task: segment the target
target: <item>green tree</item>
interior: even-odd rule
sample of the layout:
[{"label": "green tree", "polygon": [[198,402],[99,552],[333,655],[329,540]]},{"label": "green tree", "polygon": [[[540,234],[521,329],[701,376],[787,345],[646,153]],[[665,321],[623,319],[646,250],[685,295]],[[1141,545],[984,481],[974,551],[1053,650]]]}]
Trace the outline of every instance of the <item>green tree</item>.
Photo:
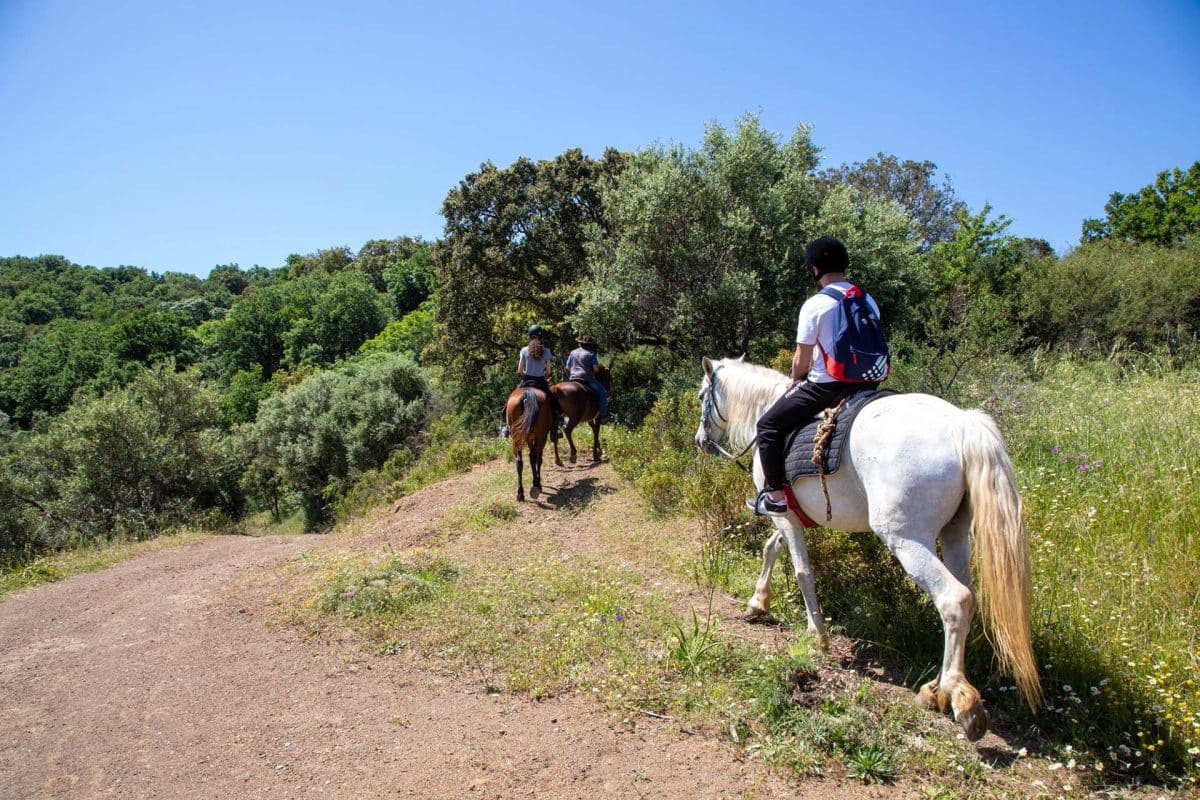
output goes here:
[{"label": "green tree", "polygon": [[442,204],[446,235],[436,251],[438,278],[437,292],[438,359],[472,373],[506,356],[523,338],[525,328],[532,320],[554,326],[575,308],[578,285],[589,273],[584,241],[590,228],[606,228],[599,186],[622,170],[626,157],[611,149],[597,162],[574,148],[547,162],[521,158],[503,170],[487,162],[463,179]]},{"label": "green tree", "polygon": [[365,354],[380,352],[407,352],[419,361],[421,354],[432,339],[433,323],[433,312],[431,304],[427,302],[418,309],[407,314],[400,319],[389,323],[379,334],[363,343],[358,352]]},{"label": "green tree", "polygon": [[105,333],[109,350],[116,358],[148,365],[172,357],[181,367],[190,364],[194,358],[196,343],[193,333],[194,320],[190,314],[183,312],[160,312],[143,308],[108,328]]},{"label": "green tree", "polygon": [[229,389],[221,397],[219,403],[220,414],[223,425],[228,428],[244,423],[251,422],[255,419],[260,402],[272,394],[275,388],[271,382],[264,382],[262,376],[262,367],[256,364],[245,370],[240,370],[231,377]]},{"label": "green tree", "polygon": [[1190,241],[1181,246],[1166,248],[1151,244],[1136,245],[1116,240],[1104,240],[1080,246],[1062,258],[1039,262],[1038,268],[1023,271],[1018,292],[1025,327],[1041,345],[1093,355],[1108,355],[1124,349],[1151,350],[1186,353],[1200,336],[1200,241]]},{"label": "green tree", "polygon": [[294,279],[319,271],[331,274],[341,271],[351,266],[355,258],[349,248],[344,246],[323,249],[307,255],[291,254],[287,257],[285,270],[287,277]]},{"label": "green tree", "polygon": [[353,261],[353,266],[365,275],[377,291],[382,292],[389,291],[385,275],[388,269],[398,263],[411,258],[418,252],[423,250],[428,251],[429,244],[419,239],[404,236],[391,240],[370,240],[360,248]]},{"label": "green tree", "polygon": [[944,176],[939,184],[937,180],[937,165],[930,161],[901,160],[881,152],[871,159],[820,171],[818,178],[828,189],[837,184],[847,184],[862,194],[890,199],[904,207],[916,224],[922,250],[952,238],[957,226],[957,214],[966,208],[956,197],[948,177]]},{"label": "green tree", "polygon": [[992,207],[986,203],[981,211],[973,215],[965,208],[960,208],[956,215],[957,228],[953,238],[937,245],[931,253],[934,270],[942,286],[967,286],[987,290],[999,295],[1006,295],[1012,287],[1017,268],[1024,257],[1038,247],[1005,233],[1012,221],[1003,214],[991,219]]},{"label": "green tree", "polygon": [[352,270],[346,270],[332,276],[320,292],[316,292],[312,306],[295,321],[284,337],[289,364],[327,364],[357,351],[363,342],[380,332],[388,322],[388,314],[382,298],[374,289],[362,273]]},{"label": "green tree", "polygon": [[84,399],[50,422],[47,431],[30,436],[0,464],[5,492],[15,507],[23,544],[30,550],[64,546],[75,540],[111,539],[125,535],[155,533],[164,526],[192,519],[199,510],[196,498],[221,496],[216,484],[227,474],[217,425],[216,398],[195,373],[176,373],[170,364],[141,373],[130,385],[101,397]]},{"label": "green tree", "polygon": [[1151,243],[1163,246],[1175,246],[1200,232],[1200,161],[1196,161],[1186,171],[1176,168],[1160,172],[1153,183],[1130,195],[1114,192],[1105,206],[1106,216],[1104,220],[1086,219],[1083,224],[1082,242],[1088,242],[1103,239],[1114,239],[1134,243]]},{"label": "green tree", "polygon": [[28,325],[44,325],[56,318],[63,316],[63,310],[57,299],[47,292],[34,289],[28,289],[19,294],[5,307],[5,316],[9,319]]},{"label": "green tree", "polygon": [[383,270],[383,278],[392,313],[398,319],[415,310],[430,296],[436,284],[437,276],[432,246],[423,242],[417,242],[409,256],[394,260]]},{"label": "green tree", "polygon": [[591,240],[592,278],[584,284],[582,303],[571,321],[576,329],[595,333],[623,349],[639,343],[665,348],[678,356],[741,354],[764,359],[794,341],[795,314],[813,285],[801,268],[806,242],[825,232],[844,238],[850,251],[854,275],[882,301],[894,302],[912,285],[920,284],[910,221],[898,204],[859,194],[843,184],[824,196],[814,174],[818,153],[807,126],[801,126],[786,143],[761,127],[756,116],[744,117],[733,134],[715,124],[708,127],[701,149],[651,147],[639,153],[603,196],[614,233]]},{"label": "green tree", "polygon": [[[330,506],[356,473],[380,467],[395,448],[410,442],[425,420],[431,386],[427,377],[408,355],[384,354],[313,375],[286,391],[263,401],[257,418],[245,437],[249,463],[247,488],[270,493],[287,491],[299,493],[309,528],[317,527],[327,520]],[[271,496],[259,498],[270,503]]]},{"label": "green tree", "polygon": [[86,385],[101,372],[109,355],[101,325],[93,322],[63,319],[52,322],[25,344],[18,363],[0,373],[0,410],[9,415],[15,423],[25,428],[30,427],[37,418],[61,413],[69,406],[77,390]]},{"label": "green tree", "polygon": [[285,354],[285,335],[305,312],[304,302],[310,298],[298,297],[298,282],[280,282],[251,288],[236,301],[223,319],[205,323],[198,332],[222,375],[230,377],[239,370],[249,370],[256,365],[261,368],[264,381],[270,378],[282,365]]}]

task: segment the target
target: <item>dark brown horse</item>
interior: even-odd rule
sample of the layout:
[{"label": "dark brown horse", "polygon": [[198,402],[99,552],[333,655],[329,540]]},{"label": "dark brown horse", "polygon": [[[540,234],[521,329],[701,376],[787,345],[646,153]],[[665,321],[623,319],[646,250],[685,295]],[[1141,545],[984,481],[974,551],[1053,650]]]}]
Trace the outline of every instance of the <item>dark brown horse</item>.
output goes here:
[{"label": "dark brown horse", "polygon": [[[601,460],[599,410],[599,396],[591,389],[579,381],[565,381],[552,385],[551,390],[557,399],[563,415],[566,419],[565,432],[570,448],[569,462],[573,464],[577,461],[577,451],[571,433],[580,422],[588,422],[593,432],[593,461],[597,462]],[[608,368],[599,364],[595,370],[595,377],[606,390],[611,388],[611,376]],[[556,465],[563,466],[558,451],[558,444],[555,440],[554,445]]]},{"label": "dark brown horse", "polygon": [[541,489],[541,470],[544,447],[550,430],[552,417],[548,397],[543,390],[531,387],[519,387],[510,393],[506,406],[506,418],[517,468],[518,482],[517,501],[524,501],[522,449],[528,449],[532,478],[530,496],[536,498]]}]

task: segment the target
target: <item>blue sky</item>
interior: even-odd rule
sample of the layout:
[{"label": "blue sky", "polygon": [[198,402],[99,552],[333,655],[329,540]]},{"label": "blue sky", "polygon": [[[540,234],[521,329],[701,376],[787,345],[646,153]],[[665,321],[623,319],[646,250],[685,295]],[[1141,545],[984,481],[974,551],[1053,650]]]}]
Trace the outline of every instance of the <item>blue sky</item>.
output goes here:
[{"label": "blue sky", "polygon": [[880,153],[936,162],[974,211],[987,202],[1013,220],[1011,233],[1045,238],[1061,252],[1077,242],[1082,218],[1101,215],[1110,192],[1140,189],[1160,171],[1200,160],[1200,3],[1187,1],[947,3],[557,3],[191,2],[0,0],[0,256],[56,253],[82,264],[207,273],[216,264],[280,266],[288,254],[409,234],[433,240],[441,235],[440,205],[448,190],[485,160],[503,166],[520,156],[550,158],[572,146],[598,157],[606,146],[635,150],[657,142],[698,146],[707,122],[730,126],[749,111],[782,137],[809,122],[827,167]]}]

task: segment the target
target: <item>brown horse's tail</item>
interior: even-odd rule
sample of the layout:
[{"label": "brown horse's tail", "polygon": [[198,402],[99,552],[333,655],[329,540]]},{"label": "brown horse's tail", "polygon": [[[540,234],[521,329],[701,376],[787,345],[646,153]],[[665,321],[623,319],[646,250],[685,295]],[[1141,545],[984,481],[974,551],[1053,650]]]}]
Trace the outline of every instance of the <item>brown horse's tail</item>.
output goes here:
[{"label": "brown horse's tail", "polygon": [[1042,702],[1042,690],[1032,647],[1030,623],[1031,566],[1013,465],[1004,447],[1000,431],[991,417],[980,411],[968,411],[960,433],[958,449],[967,482],[973,513],[972,527],[978,558],[978,597],[986,630],[1004,671],[1014,678],[1022,698],[1034,712]]},{"label": "brown horse's tail", "polygon": [[532,438],[532,434],[539,410],[539,403],[537,395],[532,388],[526,387],[522,392],[520,400],[522,407],[521,416],[509,427],[514,446],[518,446]]}]

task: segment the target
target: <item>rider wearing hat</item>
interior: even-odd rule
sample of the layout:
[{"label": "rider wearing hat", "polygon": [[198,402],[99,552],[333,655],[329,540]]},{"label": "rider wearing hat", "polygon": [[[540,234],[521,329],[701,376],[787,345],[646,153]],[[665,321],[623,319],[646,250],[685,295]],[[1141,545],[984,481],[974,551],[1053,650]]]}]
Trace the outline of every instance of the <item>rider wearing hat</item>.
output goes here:
[{"label": "rider wearing hat", "polygon": [[600,408],[598,421],[603,423],[615,420],[608,411],[608,393],[595,376],[594,372],[599,363],[596,353],[597,344],[590,336],[580,336],[576,341],[579,346],[569,354],[566,363],[569,372],[568,379],[582,382],[598,394]]}]

